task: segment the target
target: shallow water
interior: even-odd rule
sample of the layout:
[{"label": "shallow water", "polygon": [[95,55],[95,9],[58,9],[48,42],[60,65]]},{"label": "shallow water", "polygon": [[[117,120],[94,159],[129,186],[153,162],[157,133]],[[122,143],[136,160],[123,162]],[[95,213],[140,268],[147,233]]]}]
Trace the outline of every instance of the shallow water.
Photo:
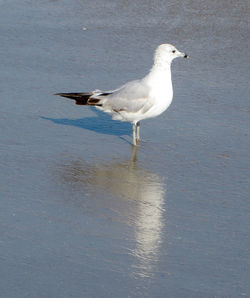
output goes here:
[{"label": "shallow water", "polygon": [[[0,247],[1,297],[250,297],[249,274],[249,108],[249,54],[247,1],[233,4],[227,1],[174,1],[166,3],[162,1],[91,1],[15,1],[0,1],[1,66],[0,71],[1,110],[0,115],[1,142],[0,153],[0,220],[1,230]],[[129,80],[143,76],[151,66],[153,52],[157,45],[168,41],[192,57],[188,60],[177,59],[172,66],[174,93],[174,100],[167,112],[155,119],[143,121],[141,127],[143,141],[137,149],[131,147],[131,128],[129,124],[112,121],[108,116],[93,109],[74,105],[69,100],[51,96],[55,92],[84,91],[95,89],[112,89]]]}]

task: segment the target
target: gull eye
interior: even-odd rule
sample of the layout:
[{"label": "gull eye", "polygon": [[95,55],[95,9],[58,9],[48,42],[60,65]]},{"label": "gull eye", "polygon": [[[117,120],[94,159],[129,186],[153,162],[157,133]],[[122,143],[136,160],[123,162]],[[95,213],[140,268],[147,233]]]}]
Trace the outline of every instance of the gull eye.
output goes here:
[{"label": "gull eye", "polygon": [[176,51],[177,50],[173,50],[172,53],[175,53]]}]

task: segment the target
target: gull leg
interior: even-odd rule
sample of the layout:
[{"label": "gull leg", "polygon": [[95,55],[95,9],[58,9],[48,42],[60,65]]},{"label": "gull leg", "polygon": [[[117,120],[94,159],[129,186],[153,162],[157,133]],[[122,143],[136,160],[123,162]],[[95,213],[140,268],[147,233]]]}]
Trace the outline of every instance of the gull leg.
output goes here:
[{"label": "gull leg", "polygon": [[138,146],[132,146],[132,149],[130,159],[129,165],[130,169],[132,166],[132,168],[136,165],[137,157]]},{"label": "gull leg", "polygon": [[137,129],[136,138],[138,142],[140,139],[140,122],[137,122]]},{"label": "gull leg", "polygon": [[136,124],[135,123],[131,124],[134,126],[132,126],[133,132],[133,145],[136,145]]}]

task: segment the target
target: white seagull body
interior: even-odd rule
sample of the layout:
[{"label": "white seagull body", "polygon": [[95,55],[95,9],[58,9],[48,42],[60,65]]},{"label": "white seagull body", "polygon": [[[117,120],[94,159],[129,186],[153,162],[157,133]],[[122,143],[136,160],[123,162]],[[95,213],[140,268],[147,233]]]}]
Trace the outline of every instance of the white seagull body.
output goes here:
[{"label": "white seagull body", "polygon": [[155,52],[154,63],[149,73],[142,79],[131,81],[117,89],[109,91],[103,91],[97,90],[86,93],[61,93],[55,94],[69,98],[74,99],[78,105],[87,105],[94,106],[103,111],[111,115],[113,120],[127,121],[133,123],[133,144],[137,145],[139,138],[140,121],[144,119],[155,117],[161,114],[168,108],[172,101],[173,96],[173,92],[171,74],[171,63],[175,58],[180,57],[189,58],[186,54],[180,52],[173,46],[169,44],[163,44],[158,46]]}]

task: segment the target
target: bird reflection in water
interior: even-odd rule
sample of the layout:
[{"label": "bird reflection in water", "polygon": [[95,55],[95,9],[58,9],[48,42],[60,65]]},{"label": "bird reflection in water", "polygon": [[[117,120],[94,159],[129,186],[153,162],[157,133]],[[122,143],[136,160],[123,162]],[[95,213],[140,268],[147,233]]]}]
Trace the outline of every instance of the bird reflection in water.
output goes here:
[{"label": "bird reflection in water", "polygon": [[[98,163],[92,164],[82,161],[76,161],[67,165],[63,173],[64,183],[77,184],[77,189],[80,186],[87,188],[91,187],[98,191],[104,192],[108,195],[112,195],[116,201],[112,203],[112,209],[116,208],[116,212],[120,217],[125,218],[126,223],[133,227],[135,238],[135,245],[132,249],[132,253],[136,258],[137,262],[133,266],[133,273],[144,277],[151,276],[156,269],[161,242],[163,227],[163,223],[165,186],[160,177],[153,173],[140,167],[137,161],[137,153],[138,147],[133,145],[130,159],[122,162]],[[102,199],[101,205],[105,204]]]}]

